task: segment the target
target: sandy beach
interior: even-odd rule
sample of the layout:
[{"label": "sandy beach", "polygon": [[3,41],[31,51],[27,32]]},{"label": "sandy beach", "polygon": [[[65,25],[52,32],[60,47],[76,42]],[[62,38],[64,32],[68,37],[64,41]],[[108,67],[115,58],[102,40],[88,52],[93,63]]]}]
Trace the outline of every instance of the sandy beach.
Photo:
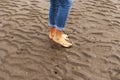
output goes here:
[{"label": "sandy beach", "polygon": [[73,47],[69,48],[64,48],[50,40],[48,36],[49,32],[48,22],[49,4],[49,0],[0,0],[0,80],[120,80],[120,0],[75,0],[68,21],[65,31],[73,42]]}]

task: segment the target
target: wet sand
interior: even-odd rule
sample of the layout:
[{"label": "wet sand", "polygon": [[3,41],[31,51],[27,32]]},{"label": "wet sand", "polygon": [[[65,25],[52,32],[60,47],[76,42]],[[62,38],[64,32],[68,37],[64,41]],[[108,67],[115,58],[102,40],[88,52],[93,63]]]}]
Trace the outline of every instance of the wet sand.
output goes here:
[{"label": "wet sand", "polygon": [[74,44],[72,48],[64,48],[56,44],[48,38],[49,30],[48,23],[49,0],[0,0],[0,80],[120,80],[120,0],[75,0],[65,31],[70,37]]}]

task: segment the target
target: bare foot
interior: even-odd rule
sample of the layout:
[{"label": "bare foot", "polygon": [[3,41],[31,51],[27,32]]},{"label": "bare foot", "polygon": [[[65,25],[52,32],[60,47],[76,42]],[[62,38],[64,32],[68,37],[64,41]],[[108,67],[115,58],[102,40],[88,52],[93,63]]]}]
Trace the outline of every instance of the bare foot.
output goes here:
[{"label": "bare foot", "polygon": [[62,31],[56,30],[56,33],[54,37],[53,36],[53,41],[54,41],[59,44],[62,45],[62,46],[68,48],[66,47],[71,47],[72,45],[72,43],[71,43],[67,40],[66,39],[65,35],[64,37]]},{"label": "bare foot", "polygon": [[[52,39],[53,39],[54,35],[56,34],[56,30],[53,26],[53,28],[50,28],[49,38]],[[62,35],[66,40],[70,40],[69,39],[67,34],[62,34]]]}]

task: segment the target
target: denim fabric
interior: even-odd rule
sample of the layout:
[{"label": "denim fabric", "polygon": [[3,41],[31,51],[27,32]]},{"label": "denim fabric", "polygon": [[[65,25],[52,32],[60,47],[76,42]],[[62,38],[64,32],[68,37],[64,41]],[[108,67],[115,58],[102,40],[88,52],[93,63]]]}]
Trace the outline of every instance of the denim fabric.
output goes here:
[{"label": "denim fabric", "polygon": [[64,29],[66,25],[67,20],[70,13],[71,8],[73,3],[73,0],[50,0],[50,5],[49,18],[49,26],[51,27],[55,27],[59,30],[64,30]]}]

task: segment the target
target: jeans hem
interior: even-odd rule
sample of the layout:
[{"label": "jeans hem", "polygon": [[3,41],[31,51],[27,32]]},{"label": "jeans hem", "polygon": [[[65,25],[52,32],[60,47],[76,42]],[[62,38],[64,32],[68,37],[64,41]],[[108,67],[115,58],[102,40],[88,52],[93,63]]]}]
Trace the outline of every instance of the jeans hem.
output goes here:
[{"label": "jeans hem", "polygon": [[49,27],[56,27],[56,25],[51,25],[53,24],[48,23]]},{"label": "jeans hem", "polygon": [[64,30],[64,28],[58,27],[56,24],[56,29],[62,31]]}]

